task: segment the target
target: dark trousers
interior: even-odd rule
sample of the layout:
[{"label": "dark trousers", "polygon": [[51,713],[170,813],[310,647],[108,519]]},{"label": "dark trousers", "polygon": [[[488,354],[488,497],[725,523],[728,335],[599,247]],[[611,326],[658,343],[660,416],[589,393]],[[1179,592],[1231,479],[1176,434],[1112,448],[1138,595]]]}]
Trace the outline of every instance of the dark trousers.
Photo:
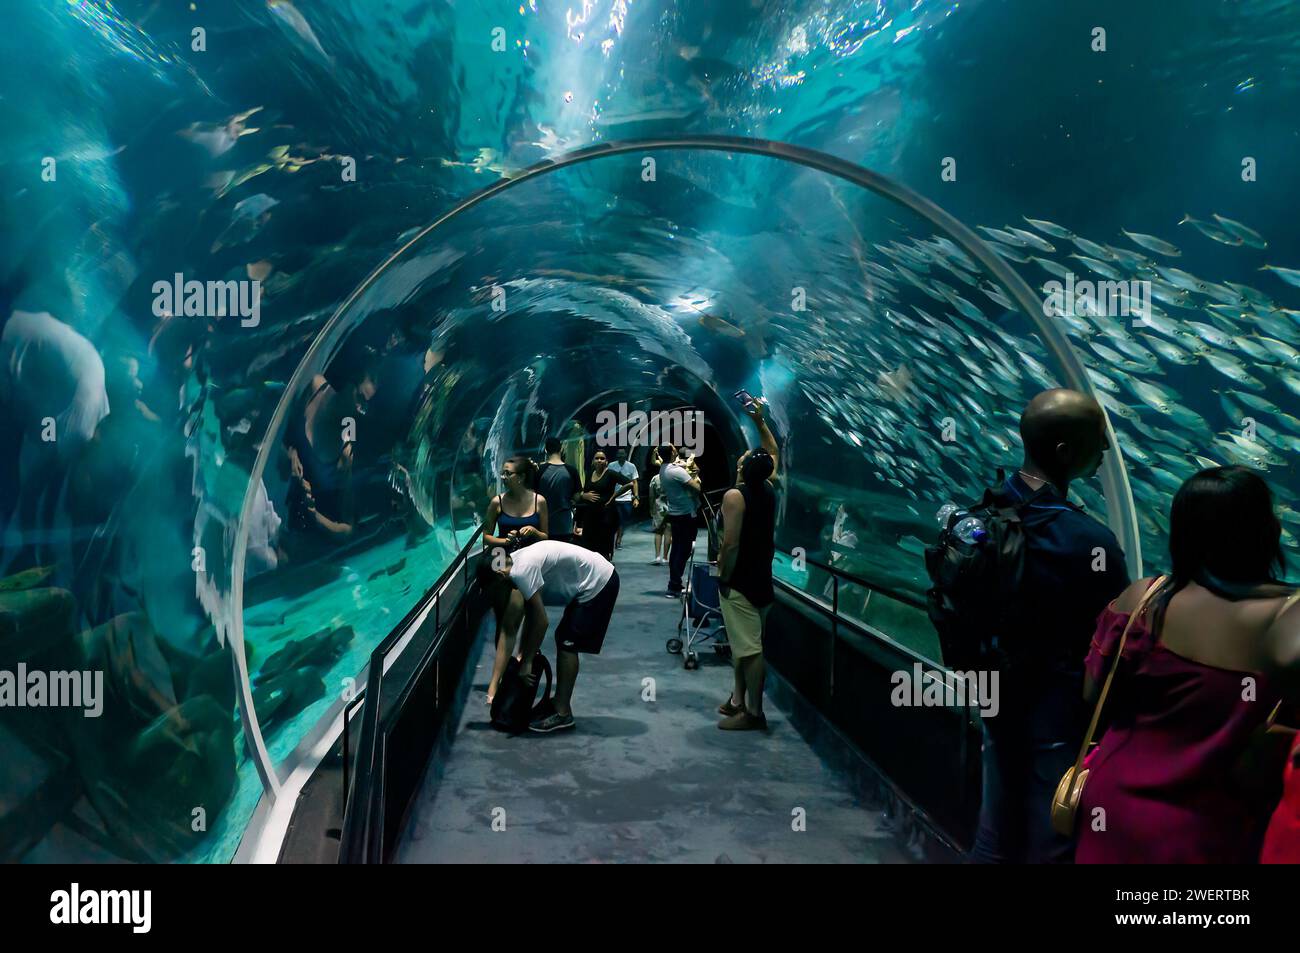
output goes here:
[{"label": "dark trousers", "polygon": [[1008,713],[1004,712],[984,722],[984,739],[982,755],[982,781],[983,793],[977,834],[970,856],[971,862],[988,864],[1009,863],[1024,864],[1071,863],[1073,856],[1074,842],[1056,833],[1050,824],[1050,808],[1056,788],[1065,771],[1072,766],[1077,753],[1079,740],[1044,737],[1024,722],[1002,722]]},{"label": "dark trousers", "polygon": [[682,516],[670,515],[669,520],[672,536],[669,557],[669,574],[668,591],[677,592],[683,590],[683,575],[690,555],[691,549],[697,537],[698,527],[696,515],[686,515]]}]

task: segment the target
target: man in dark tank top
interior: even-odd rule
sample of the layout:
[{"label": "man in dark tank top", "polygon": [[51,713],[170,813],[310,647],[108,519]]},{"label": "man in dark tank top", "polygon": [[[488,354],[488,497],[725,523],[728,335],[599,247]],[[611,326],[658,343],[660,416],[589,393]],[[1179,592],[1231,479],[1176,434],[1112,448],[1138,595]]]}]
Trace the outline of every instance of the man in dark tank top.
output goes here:
[{"label": "man in dark tank top", "polygon": [[733,660],[734,684],[730,697],[717,709],[724,717],[718,727],[725,730],[761,730],[767,727],[762,705],[765,668],[762,650],[763,629],[768,611],[774,600],[772,568],[775,548],[774,541],[776,498],[771,482],[775,475],[779,453],[776,441],[764,421],[762,403],[755,400],[746,407],[760,434],[762,448],[743,454],[738,463],[738,485],[725,493],[722,504],[723,536],[718,561],[718,571],[722,613]]}]

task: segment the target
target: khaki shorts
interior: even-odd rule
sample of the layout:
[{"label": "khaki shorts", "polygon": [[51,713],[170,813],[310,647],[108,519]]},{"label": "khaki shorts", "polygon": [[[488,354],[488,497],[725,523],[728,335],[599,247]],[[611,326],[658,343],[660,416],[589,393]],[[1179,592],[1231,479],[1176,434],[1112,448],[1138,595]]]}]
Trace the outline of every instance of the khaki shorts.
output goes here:
[{"label": "khaki shorts", "polygon": [[756,608],[744,595],[732,588],[727,595],[720,596],[722,614],[733,658],[739,659],[761,654],[762,650],[762,634],[766,616],[770,607]]}]

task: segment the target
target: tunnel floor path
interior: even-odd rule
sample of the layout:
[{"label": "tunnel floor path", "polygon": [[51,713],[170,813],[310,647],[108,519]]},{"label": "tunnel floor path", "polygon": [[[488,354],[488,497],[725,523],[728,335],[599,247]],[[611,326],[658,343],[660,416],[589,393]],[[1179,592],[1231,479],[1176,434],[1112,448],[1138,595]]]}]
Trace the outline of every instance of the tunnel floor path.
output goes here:
[{"label": "tunnel floor path", "polygon": [[[573,699],[575,730],[508,737],[489,728],[485,693],[493,658],[489,631],[478,653],[473,683],[440,777],[431,770],[417,796],[394,860],[409,863],[504,862],[866,863],[907,861],[876,813],[859,804],[845,779],[826,767],[769,697],[766,703],[768,732],[719,731],[716,708],[731,688],[731,664],[704,646],[698,671],[684,670],[681,656],[667,654],[664,642],[676,633],[681,603],[665,599],[667,567],[651,565],[653,540],[643,526],[629,528],[614,561],[621,577],[620,597],[600,656],[584,656]],[[554,664],[553,631],[561,610],[548,607],[551,627],[543,649]],[[805,830],[795,831],[796,808],[804,808]],[[643,700],[646,679],[653,679],[654,701]]]}]

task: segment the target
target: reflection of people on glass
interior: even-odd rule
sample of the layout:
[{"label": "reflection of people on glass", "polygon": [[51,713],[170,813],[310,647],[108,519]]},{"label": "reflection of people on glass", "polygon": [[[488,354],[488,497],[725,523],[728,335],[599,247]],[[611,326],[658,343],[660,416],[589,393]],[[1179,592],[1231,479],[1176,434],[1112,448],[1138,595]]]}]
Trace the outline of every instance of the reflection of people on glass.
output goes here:
[{"label": "reflection of people on glass", "polygon": [[337,390],[321,375],[314,376],[311,395],[300,412],[290,424],[285,442],[290,464],[291,480],[289,503],[293,530],[308,537],[341,542],[352,535],[355,525],[354,498],[352,490],[353,452],[357,422],[366,412],[368,402],[377,390],[370,366],[366,364],[356,370],[343,390]]},{"label": "reflection of people on glass", "polygon": [[[846,564],[850,554],[857,549],[858,536],[851,528],[848,520],[849,514],[845,503],[840,501],[835,508],[835,513],[830,535],[829,562],[832,567],[847,571],[851,568]],[[834,586],[832,579],[828,578],[823,590],[824,597],[828,600],[832,598]],[[841,599],[845,594],[841,586]]]},{"label": "reflection of people on glass", "polygon": [[[31,534],[54,521],[57,502],[69,469],[109,412],[104,363],[92,342],[49,313],[15,310],[6,317],[0,340],[0,413],[4,417],[5,454],[0,469],[0,515],[6,520],[17,510],[17,532]],[[15,533],[13,539],[29,542]]]},{"label": "reflection of people on glass", "polygon": [[580,484],[586,481],[585,465],[587,459],[585,450],[586,442],[586,431],[578,421],[574,420],[569,422],[568,428],[563,437],[563,456],[565,460],[571,462],[578,473]]}]

